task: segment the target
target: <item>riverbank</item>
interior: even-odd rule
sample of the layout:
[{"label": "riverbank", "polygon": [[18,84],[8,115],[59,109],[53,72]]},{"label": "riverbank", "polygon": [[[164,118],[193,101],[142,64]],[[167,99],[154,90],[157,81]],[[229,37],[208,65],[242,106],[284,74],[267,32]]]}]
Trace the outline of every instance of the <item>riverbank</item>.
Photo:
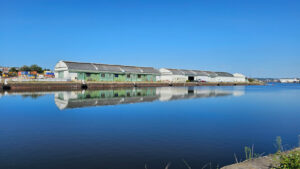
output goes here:
[{"label": "riverbank", "polygon": [[[274,168],[278,167],[279,163],[279,156],[276,154],[272,154],[270,155],[261,157],[250,160],[246,160],[246,161],[230,165],[222,167],[221,169],[267,169]],[[289,154],[289,153],[297,151],[300,152],[300,148],[296,148],[290,151],[284,152],[281,154]]]},{"label": "riverbank", "polygon": [[2,82],[1,85],[1,90],[22,91],[47,91],[70,90],[75,90],[90,89],[94,90],[99,89],[122,88],[141,87],[153,87],[176,86],[222,86],[251,85],[264,85],[264,83],[258,82],[245,83],[241,83],[235,82],[237,83],[221,82],[218,83],[210,82],[205,83],[201,82],[195,82],[177,83],[155,82],[99,82],[90,82],[84,83],[72,81],[70,82],[40,82],[32,81],[30,82],[10,82],[6,85],[5,86]]}]

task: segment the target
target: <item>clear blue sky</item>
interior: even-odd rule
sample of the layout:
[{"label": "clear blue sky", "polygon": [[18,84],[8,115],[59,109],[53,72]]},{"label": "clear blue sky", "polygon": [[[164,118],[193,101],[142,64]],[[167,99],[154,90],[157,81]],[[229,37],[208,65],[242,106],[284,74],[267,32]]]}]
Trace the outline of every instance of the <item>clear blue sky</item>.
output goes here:
[{"label": "clear blue sky", "polygon": [[300,0],[211,0],[204,1],[196,0],[168,0],[126,0],[121,1],[107,0],[103,1],[81,0],[0,0],[0,66],[18,66],[36,64],[52,69],[58,60],[63,60],[93,62],[130,65],[192,69],[235,72],[240,72],[252,77],[300,77]]}]

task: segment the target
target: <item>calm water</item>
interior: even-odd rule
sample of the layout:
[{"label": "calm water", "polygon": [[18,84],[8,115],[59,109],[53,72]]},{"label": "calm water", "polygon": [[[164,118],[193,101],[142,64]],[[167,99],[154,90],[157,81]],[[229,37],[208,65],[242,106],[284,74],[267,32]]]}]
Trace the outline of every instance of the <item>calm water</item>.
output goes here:
[{"label": "calm water", "polygon": [[193,168],[202,168],[206,163],[211,163],[213,168],[218,165],[223,166],[234,162],[234,152],[239,159],[244,159],[244,146],[254,145],[255,153],[273,153],[277,150],[274,145],[276,136],[281,136],[285,149],[300,145],[300,84],[276,84],[264,86],[206,87],[182,87],[146,88],[69,92],[2,93],[0,100],[0,168],[11,169],[96,169],[105,168],[120,169],[144,169],[146,164],[149,169],[163,168],[170,162],[173,169],[186,168],[183,159]]}]

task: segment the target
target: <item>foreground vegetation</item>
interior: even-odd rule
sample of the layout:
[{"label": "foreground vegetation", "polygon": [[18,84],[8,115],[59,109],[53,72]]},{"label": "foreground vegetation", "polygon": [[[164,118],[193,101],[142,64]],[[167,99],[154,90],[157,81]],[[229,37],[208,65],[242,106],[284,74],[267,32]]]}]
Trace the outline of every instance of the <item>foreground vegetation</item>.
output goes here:
[{"label": "foreground vegetation", "polygon": [[[254,146],[250,147],[246,146],[244,150],[245,152],[245,161],[242,160],[242,158],[239,162],[235,155],[234,155],[236,163],[236,164],[231,165],[223,167],[223,169],[237,169],[241,168],[250,169],[300,169],[300,147],[292,150],[288,151],[282,146],[282,142],[281,137],[277,136],[275,146],[277,150],[276,154],[272,154],[267,156],[262,156],[262,154],[260,154],[254,153]],[[300,135],[299,137],[299,147],[300,145]]]},{"label": "foreground vegetation", "polygon": [[277,167],[273,168],[276,169],[300,169],[300,150],[292,150],[292,151],[285,153],[281,153],[281,152],[276,154],[275,157],[275,163],[277,160]]}]

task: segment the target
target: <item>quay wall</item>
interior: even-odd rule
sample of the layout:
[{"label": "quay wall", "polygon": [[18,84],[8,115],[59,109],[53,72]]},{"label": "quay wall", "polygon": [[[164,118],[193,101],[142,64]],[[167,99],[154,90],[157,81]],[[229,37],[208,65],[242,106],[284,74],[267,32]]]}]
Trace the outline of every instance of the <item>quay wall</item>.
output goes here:
[{"label": "quay wall", "polygon": [[[263,85],[263,83],[230,83],[226,82],[214,83],[202,83],[196,82],[178,83],[174,83],[152,82],[148,82],[150,83],[142,82],[137,83],[127,82],[88,82],[83,84],[79,82],[10,82],[9,84],[8,82],[9,90],[16,91],[53,91],[72,90],[91,89],[91,90],[111,88],[122,88],[143,87],[150,87],[179,86],[224,86],[245,85]],[[2,85],[0,90],[3,90],[3,85]]]},{"label": "quay wall", "polygon": [[82,88],[81,89],[82,84],[81,83],[71,82],[14,82],[8,84],[10,88],[10,90],[15,91],[54,91],[71,90],[81,90]]}]

